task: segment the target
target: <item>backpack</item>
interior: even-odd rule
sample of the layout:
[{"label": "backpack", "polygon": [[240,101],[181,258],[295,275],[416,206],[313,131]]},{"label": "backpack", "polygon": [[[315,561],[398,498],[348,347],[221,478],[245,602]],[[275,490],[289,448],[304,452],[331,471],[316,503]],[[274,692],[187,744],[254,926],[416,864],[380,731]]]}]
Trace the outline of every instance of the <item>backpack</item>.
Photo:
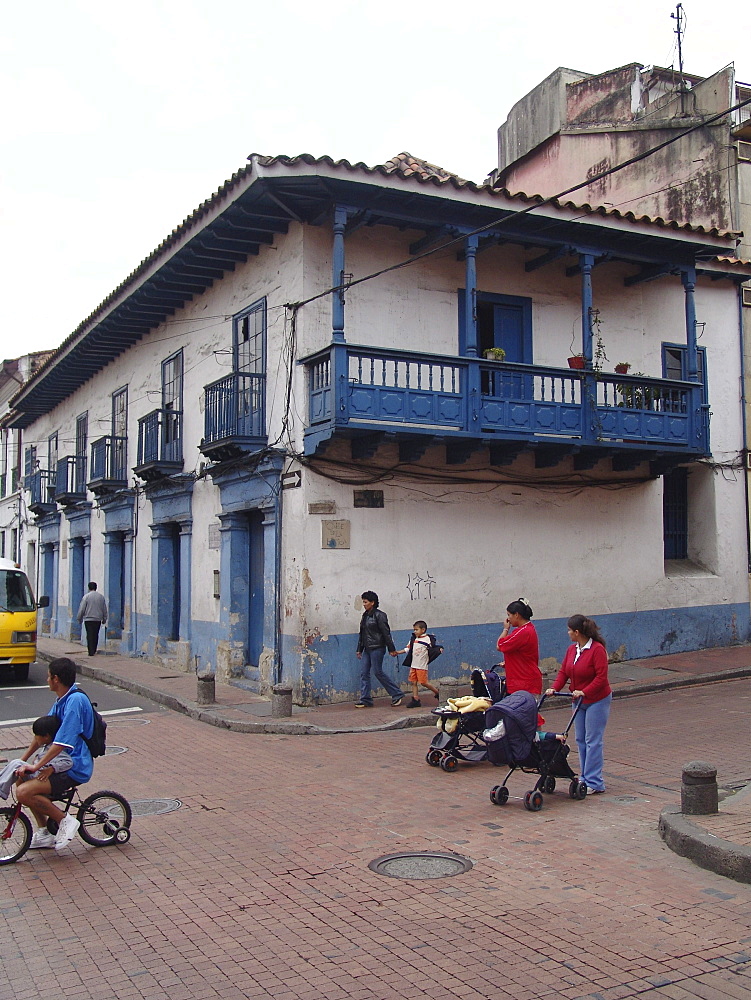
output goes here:
[{"label": "backpack", "polygon": [[91,704],[94,722],[92,736],[88,738],[84,736],[83,738],[93,758],[105,755],[106,743],[106,736],[107,724],[96,708],[97,703],[93,703],[87,694],[82,691],[81,693],[85,694]]},{"label": "backpack", "polygon": [[432,642],[428,648],[428,662],[430,663],[434,661],[437,657],[441,655],[444,650],[444,646],[438,642],[435,635],[426,633]]},{"label": "backpack", "polygon": [[[444,650],[444,646],[437,642],[435,635],[429,633],[425,633],[426,637],[430,640],[430,644],[427,649],[428,657],[428,663],[433,662],[437,657],[441,655]],[[408,651],[403,660],[403,664],[406,668],[412,665],[413,646],[415,640],[413,636],[409,643]]]}]

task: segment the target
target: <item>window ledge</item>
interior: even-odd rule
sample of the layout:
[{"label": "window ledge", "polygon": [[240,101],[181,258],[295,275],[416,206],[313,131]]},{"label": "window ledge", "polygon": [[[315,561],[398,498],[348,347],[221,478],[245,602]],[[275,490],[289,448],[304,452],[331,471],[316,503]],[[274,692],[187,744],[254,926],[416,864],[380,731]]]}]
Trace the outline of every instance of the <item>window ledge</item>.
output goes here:
[{"label": "window ledge", "polygon": [[689,560],[664,560],[664,575],[667,577],[688,577],[697,578],[716,579],[718,575]]}]

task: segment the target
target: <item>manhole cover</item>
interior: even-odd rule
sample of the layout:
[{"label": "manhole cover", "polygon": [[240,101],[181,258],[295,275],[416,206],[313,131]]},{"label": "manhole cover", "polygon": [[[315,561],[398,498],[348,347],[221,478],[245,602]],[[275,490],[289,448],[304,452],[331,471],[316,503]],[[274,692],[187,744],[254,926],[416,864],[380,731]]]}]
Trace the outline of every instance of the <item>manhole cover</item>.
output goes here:
[{"label": "manhole cover", "polygon": [[121,754],[127,752],[127,748],[119,746],[106,746],[104,755],[108,756],[113,755]]},{"label": "manhole cover", "polygon": [[145,800],[140,800],[130,801],[133,816],[141,816],[158,815],[175,811],[181,807],[182,803],[179,799],[149,799]]},{"label": "manhole cover", "polygon": [[377,873],[386,876],[405,879],[430,879],[450,877],[470,870],[473,866],[471,861],[457,854],[441,852],[401,852],[380,857],[369,863],[368,867]]}]

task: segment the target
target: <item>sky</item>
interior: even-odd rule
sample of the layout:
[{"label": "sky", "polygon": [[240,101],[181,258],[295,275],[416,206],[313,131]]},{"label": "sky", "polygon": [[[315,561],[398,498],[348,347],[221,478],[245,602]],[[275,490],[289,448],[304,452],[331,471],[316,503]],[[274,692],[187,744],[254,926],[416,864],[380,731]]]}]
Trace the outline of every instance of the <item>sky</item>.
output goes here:
[{"label": "sky", "polygon": [[[5,358],[57,347],[179,223],[242,165],[250,153],[328,155],[374,166],[405,150],[480,183],[496,165],[496,131],[515,102],[560,65],[594,74],[631,62],[677,67],[675,3],[647,0],[616,4],[566,0],[473,5],[385,0],[370,4],[330,0],[38,0],[34,3],[5,3],[0,28],[0,304],[0,355]],[[751,3],[685,0],[684,68],[705,76],[734,61],[738,81],[751,82]]]}]

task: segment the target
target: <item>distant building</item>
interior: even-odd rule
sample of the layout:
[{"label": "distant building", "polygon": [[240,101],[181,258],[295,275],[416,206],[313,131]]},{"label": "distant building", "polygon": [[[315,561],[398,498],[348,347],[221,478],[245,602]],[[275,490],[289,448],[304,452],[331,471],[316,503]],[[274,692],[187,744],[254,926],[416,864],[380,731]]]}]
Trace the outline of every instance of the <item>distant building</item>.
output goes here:
[{"label": "distant building", "polygon": [[743,457],[737,282],[751,276],[751,267],[735,259],[736,236],[722,227],[632,217],[616,209],[549,203],[472,183],[405,153],[375,168],[325,158],[255,156],[177,228],[64,342],[43,368],[14,396],[9,424],[26,435],[24,482],[40,557],[40,591],[52,598],[41,627],[66,639],[79,635],[74,613],[87,579],[96,579],[109,602],[108,646],[186,670],[205,669],[262,692],[281,679],[292,682],[298,702],[351,699],[358,689],[355,650],[363,589],[376,589],[401,643],[416,618],[426,619],[446,646],[441,672],[458,674],[493,661],[506,603],[524,594],[535,609],[543,656],[559,660],[567,643],[565,619],[576,610],[597,616],[616,655],[630,657],[746,641],[750,634],[743,534],[747,513],[742,479],[729,473]]},{"label": "distant building", "polygon": [[51,355],[52,351],[30,353],[15,359],[2,360],[0,370],[0,557],[19,561],[24,540],[23,531],[26,521],[24,498],[20,489],[22,454],[21,431],[5,425],[9,401],[25,383]]}]

